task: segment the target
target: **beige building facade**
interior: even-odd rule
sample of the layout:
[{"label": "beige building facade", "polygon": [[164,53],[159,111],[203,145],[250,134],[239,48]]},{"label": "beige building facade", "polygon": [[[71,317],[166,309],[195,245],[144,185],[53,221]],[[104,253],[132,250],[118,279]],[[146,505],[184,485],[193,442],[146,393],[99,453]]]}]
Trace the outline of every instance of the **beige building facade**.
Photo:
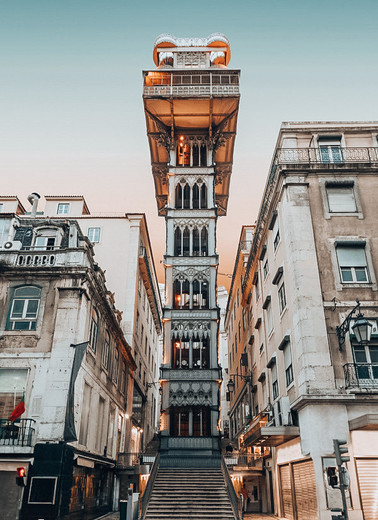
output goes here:
[{"label": "beige building facade", "polygon": [[[377,289],[378,252],[376,195],[378,191],[377,169],[378,159],[378,123],[284,123],[281,127],[261,205],[242,285],[239,314],[247,316],[246,333],[238,345],[239,354],[245,349],[248,355],[248,373],[252,375],[251,386],[252,417],[239,419],[232,407],[242,394],[236,383],[231,398],[231,417],[232,433],[242,452],[258,453],[264,462],[257,490],[250,490],[261,497],[260,509],[291,520],[331,520],[331,508],[341,507],[341,492],[328,484],[329,468],[336,467],[333,439],[346,439],[350,457],[347,467],[350,477],[350,486],[347,499],[349,519],[373,520],[377,519],[378,459],[377,405],[378,397]],[[352,329],[359,309],[371,326],[372,335],[369,342],[359,343]],[[361,304],[350,317],[344,341],[340,337],[340,327],[356,305],[356,298]],[[234,310],[229,299],[227,324]]]}]

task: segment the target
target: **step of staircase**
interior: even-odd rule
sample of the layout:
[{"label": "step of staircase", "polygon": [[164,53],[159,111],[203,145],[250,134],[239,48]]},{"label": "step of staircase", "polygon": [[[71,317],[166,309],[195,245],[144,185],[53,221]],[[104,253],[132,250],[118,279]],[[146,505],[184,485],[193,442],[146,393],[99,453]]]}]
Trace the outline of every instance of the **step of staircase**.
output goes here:
[{"label": "step of staircase", "polygon": [[235,520],[230,500],[226,488],[221,468],[179,468],[159,467],[148,504],[144,520]]}]

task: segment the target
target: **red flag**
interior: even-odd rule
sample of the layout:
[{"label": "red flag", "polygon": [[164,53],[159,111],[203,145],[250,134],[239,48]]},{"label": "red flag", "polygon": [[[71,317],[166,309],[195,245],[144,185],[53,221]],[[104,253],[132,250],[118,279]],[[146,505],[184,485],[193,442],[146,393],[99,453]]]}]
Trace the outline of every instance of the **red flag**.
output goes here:
[{"label": "red flag", "polygon": [[14,409],[11,414],[9,418],[9,420],[13,422],[22,415],[25,411],[25,396],[23,395],[22,399],[19,403]]}]

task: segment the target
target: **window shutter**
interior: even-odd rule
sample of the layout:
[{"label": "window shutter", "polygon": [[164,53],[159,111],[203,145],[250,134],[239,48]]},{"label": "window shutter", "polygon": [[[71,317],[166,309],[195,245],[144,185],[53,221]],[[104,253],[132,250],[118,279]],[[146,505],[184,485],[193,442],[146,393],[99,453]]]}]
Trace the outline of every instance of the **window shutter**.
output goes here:
[{"label": "window shutter", "polygon": [[337,246],[337,254],[340,267],[364,267],[367,265],[365,251],[365,247],[357,247],[359,246],[351,247],[347,247],[341,246],[343,247]]},{"label": "window shutter", "polygon": [[354,194],[353,187],[344,187],[327,187],[327,191],[329,206],[331,212],[356,212],[356,204]]}]

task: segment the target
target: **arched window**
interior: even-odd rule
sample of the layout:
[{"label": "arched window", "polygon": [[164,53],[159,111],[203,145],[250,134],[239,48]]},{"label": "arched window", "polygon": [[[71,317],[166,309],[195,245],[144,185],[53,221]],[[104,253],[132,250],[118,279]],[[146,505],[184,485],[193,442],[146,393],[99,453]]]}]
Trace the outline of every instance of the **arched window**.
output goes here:
[{"label": "arched window", "polygon": [[183,234],[183,256],[190,256],[190,232],[188,227],[185,227]]},{"label": "arched window", "polygon": [[200,191],[199,187],[197,183],[196,182],[193,186],[192,195],[192,205],[193,209],[198,209],[200,206]]},{"label": "arched window", "polygon": [[176,227],[174,237],[174,256],[181,256],[182,252],[181,245],[181,241],[182,233],[180,228],[178,227]]},{"label": "arched window", "polygon": [[204,338],[200,339],[198,336],[194,336],[192,343],[193,353],[193,369],[201,369],[209,367],[209,338]]},{"label": "arched window", "polygon": [[172,353],[172,368],[177,369],[189,369],[189,359],[190,343],[189,338],[185,337],[180,340],[173,340],[172,343],[173,352]]},{"label": "arched window", "polygon": [[183,208],[186,209],[190,209],[190,192],[191,192],[189,184],[185,184],[183,192],[184,196],[183,199]]},{"label": "arched window", "polygon": [[36,330],[36,326],[41,296],[41,288],[36,286],[28,285],[15,288],[14,291],[10,307],[9,317],[7,325],[7,330]]},{"label": "arched window", "polygon": [[207,228],[205,227],[203,227],[201,231],[201,249],[200,254],[203,256],[207,256],[208,254],[208,235]]},{"label": "arched window", "polygon": [[175,200],[175,208],[177,209],[181,209],[183,206],[183,191],[181,185],[178,183],[176,187]]},{"label": "arched window", "polygon": [[189,281],[186,279],[182,280],[175,280],[173,286],[173,305],[174,309],[189,308],[190,300],[190,288]]},{"label": "arched window", "polygon": [[199,145],[195,144],[193,146],[193,166],[200,166],[200,160]]},{"label": "arched window", "polygon": [[200,148],[200,166],[207,166],[207,149],[206,145],[201,145]]},{"label": "arched window", "polygon": [[193,282],[193,308],[205,309],[208,308],[209,303],[208,300],[208,285],[207,281],[199,281],[195,279]]},{"label": "arched window", "polygon": [[193,256],[200,256],[200,233],[197,227],[194,227],[193,230]]},{"label": "arched window", "polygon": [[93,352],[96,352],[98,333],[98,315],[97,311],[93,308],[92,307],[91,320],[90,328],[89,341],[89,345]]},{"label": "arched window", "polygon": [[201,193],[200,208],[202,209],[206,209],[207,207],[207,188],[205,183],[203,183],[201,187]]}]

